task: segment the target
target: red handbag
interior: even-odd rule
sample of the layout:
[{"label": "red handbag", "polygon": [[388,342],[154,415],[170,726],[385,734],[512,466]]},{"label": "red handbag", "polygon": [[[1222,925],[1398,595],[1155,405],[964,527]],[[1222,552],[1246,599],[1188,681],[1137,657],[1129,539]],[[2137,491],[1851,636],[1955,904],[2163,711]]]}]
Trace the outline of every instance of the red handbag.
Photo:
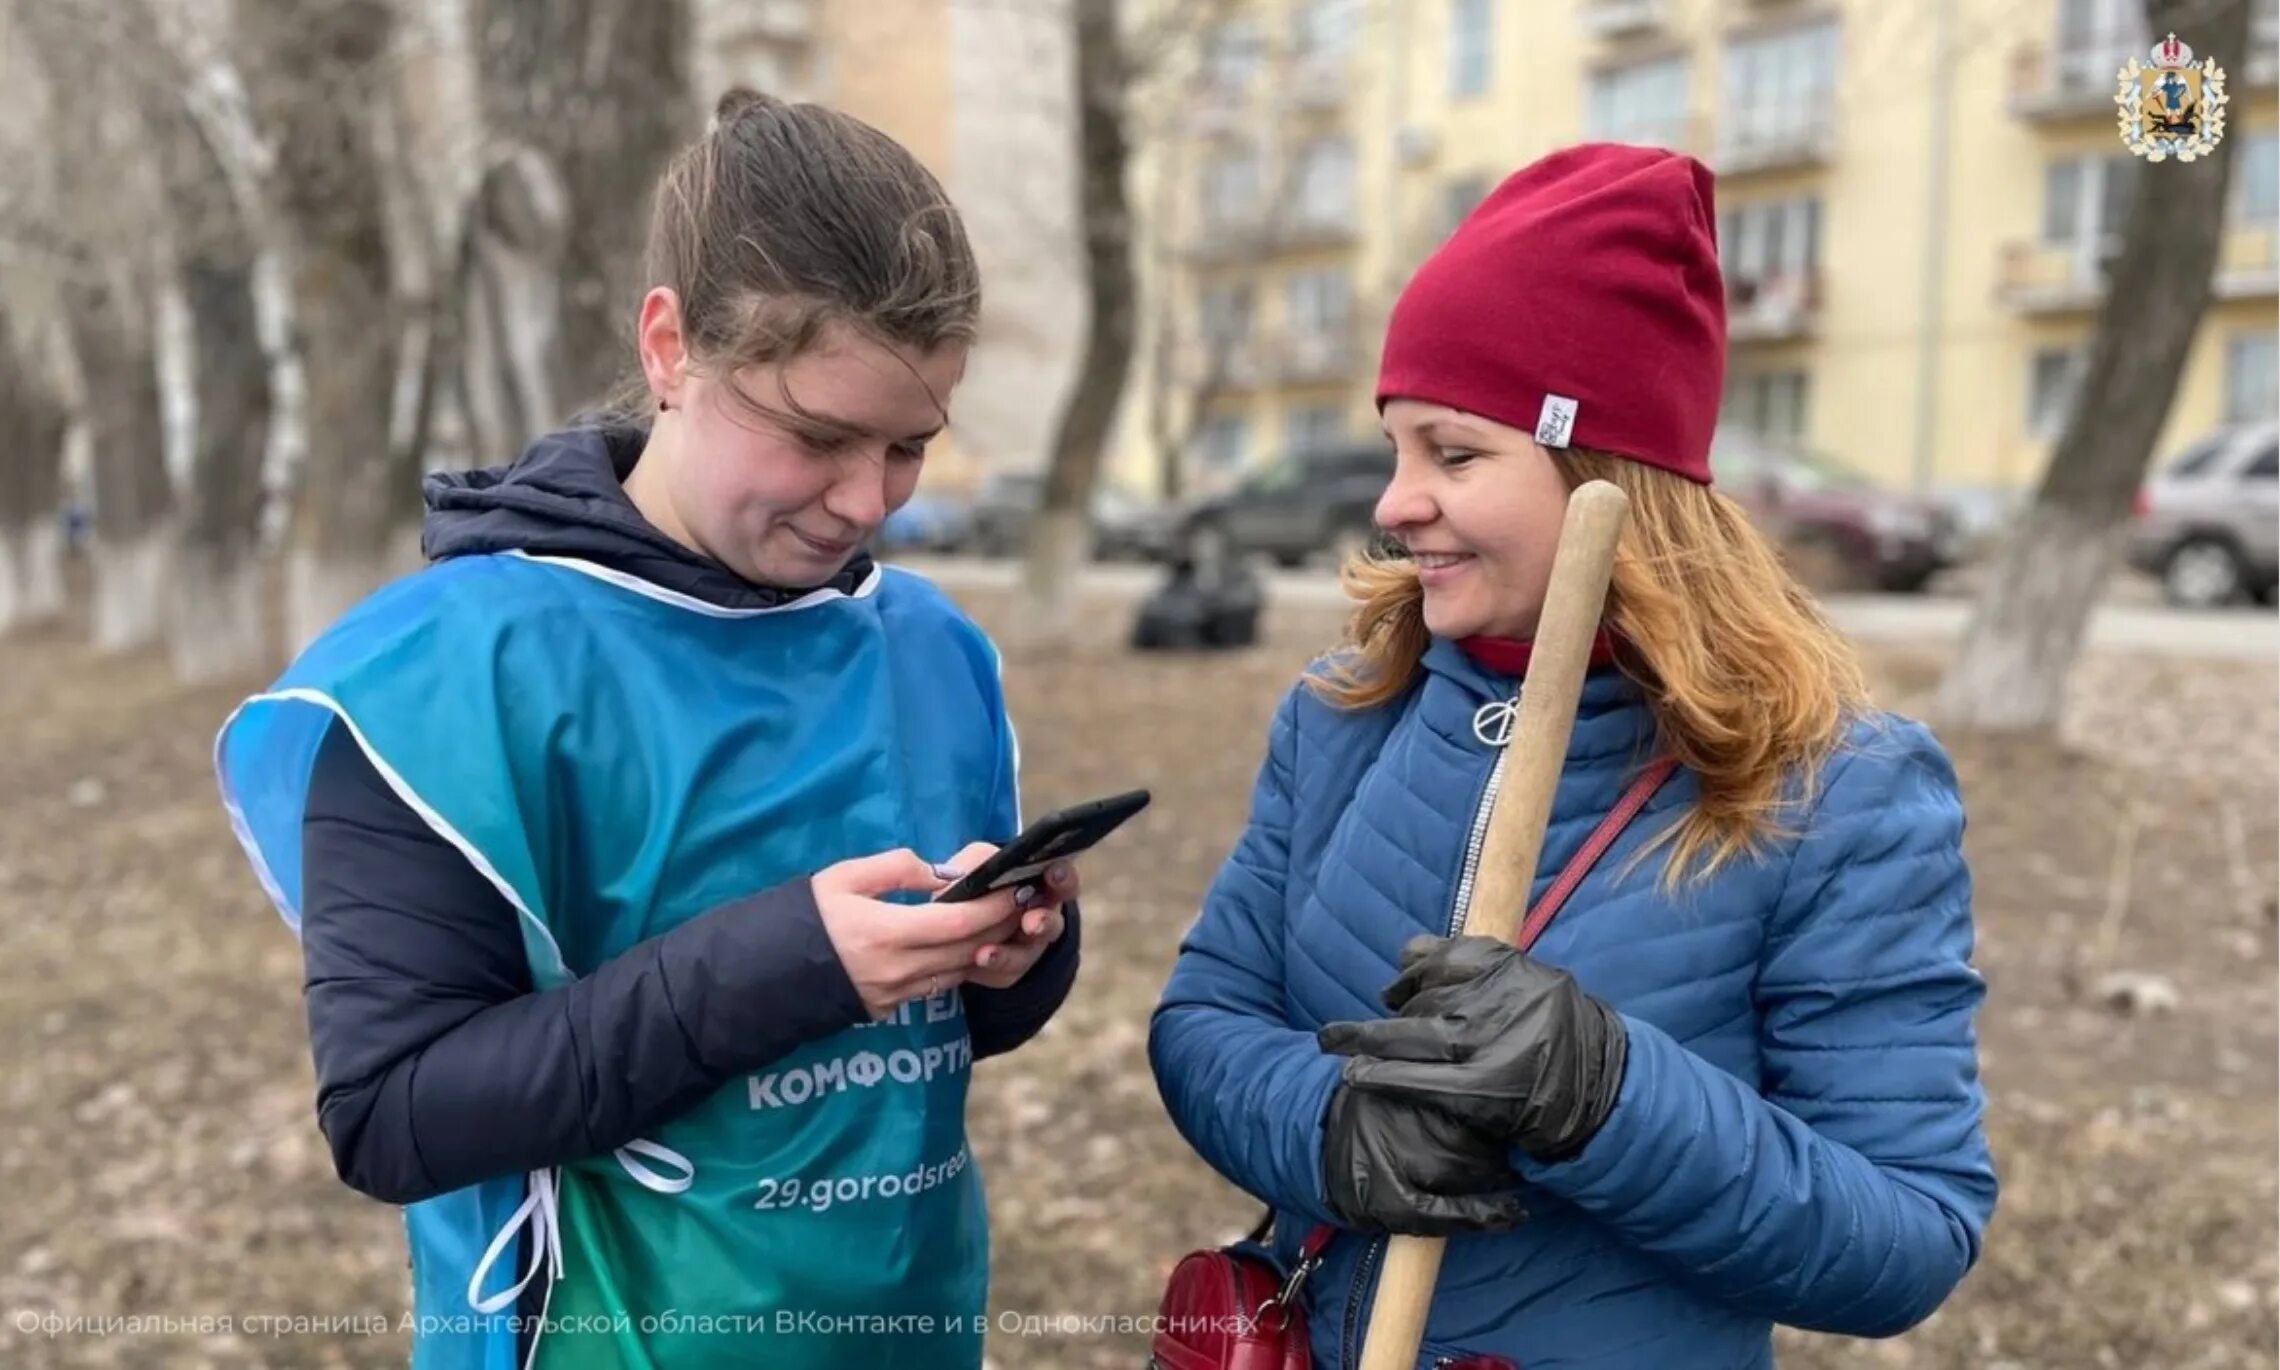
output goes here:
[{"label": "red handbag", "polygon": [[[1150,1370],[1312,1370],[1309,1335],[1300,1298],[1337,1229],[1317,1224],[1302,1241],[1297,1259],[1286,1276],[1277,1268],[1266,1246],[1275,1217],[1271,1209],[1244,1242],[1189,1253],[1176,1264],[1168,1280],[1151,1340]],[[1675,758],[1659,758],[1631,785],[1528,913],[1514,940],[1519,950],[1528,951],[1596,862],[1677,767]],[[1470,1355],[1440,1363],[1439,1370],[1521,1370],[1506,1357]]]}]

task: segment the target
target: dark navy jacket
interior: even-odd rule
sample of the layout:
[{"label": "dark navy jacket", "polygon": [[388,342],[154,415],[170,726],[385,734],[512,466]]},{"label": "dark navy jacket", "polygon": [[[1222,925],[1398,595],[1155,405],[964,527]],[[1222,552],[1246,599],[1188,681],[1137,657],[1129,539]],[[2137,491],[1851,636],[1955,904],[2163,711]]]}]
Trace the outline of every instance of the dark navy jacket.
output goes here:
[{"label": "dark navy jacket", "polygon": [[[319,1119],[342,1180],[372,1197],[404,1205],[482,1180],[608,1152],[797,1047],[864,1021],[865,1011],[830,942],[805,879],[754,892],[675,928],[564,987],[534,994],[512,906],[397,797],[338,725],[327,735],[311,777],[303,829],[306,1006],[317,1074]],[[430,559],[516,550],[581,557],[727,608],[763,607],[802,592],[756,586],[665,537],[642,519],[619,485],[640,451],[640,431],[583,429],[544,438],[509,469],[429,477],[423,547]],[[1078,966],[1078,919],[1072,903],[1066,933],[1019,984],[1005,991],[967,986],[964,1005],[976,1058],[1008,1052],[1035,1034],[1066,999]],[[503,1078],[518,1079],[517,1097],[553,1100],[551,1109],[498,1111],[488,1104]],[[841,574],[851,586],[870,571],[862,555]]]}]

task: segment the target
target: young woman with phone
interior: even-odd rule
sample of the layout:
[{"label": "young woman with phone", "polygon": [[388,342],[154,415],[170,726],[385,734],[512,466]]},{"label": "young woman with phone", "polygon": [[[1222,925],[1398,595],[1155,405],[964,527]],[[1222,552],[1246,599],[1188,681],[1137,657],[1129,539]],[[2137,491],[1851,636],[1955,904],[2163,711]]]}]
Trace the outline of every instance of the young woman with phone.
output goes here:
[{"label": "young woman with phone", "polygon": [[[1315,1367],[1356,1366],[1388,1233],[1449,1237],[1423,1338],[1427,1364],[1456,1367],[1771,1367],[1774,1323],[1886,1337],[1930,1315],[1975,1261],[1998,1188],[1984,1137],[1973,1018],[1981,999],[1955,773],[1927,729],[1871,707],[1853,652],[1710,477],[1726,341],[1710,173],[1689,157],[1654,149],[1597,144],[1558,152],[1508,178],[1415,273],[1391,313],[1376,394],[1396,464],[1375,516],[1407,553],[1348,565],[1356,607],[1346,642],[1288,694],[1273,723],[1247,826],[1186,938],[1152,1026],[1151,1059],[1171,1117],[1207,1163],[1275,1210],[1274,1256],[1312,1255],[1301,1304]],[[1529,949],[1456,935],[1570,490],[1591,478],[1621,486],[1631,509],[1535,877],[1541,899],[1598,830],[1618,833]]]},{"label": "young woman with phone", "polygon": [[543,437],[507,468],[429,478],[424,546],[433,565],[360,603],[227,724],[216,748],[224,794],[257,872],[302,940],[320,1122],[344,1182],[406,1210],[420,1367],[971,1367],[980,1365],[988,1232],[963,1120],[970,1063],[1033,1037],[1068,994],[1077,966],[1077,874],[1065,858],[1020,888],[931,902],[1018,828],[1014,749],[991,643],[927,581],[873,564],[862,544],[913,492],[974,338],[980,283],[958,212],[908,151],[853,118],[738,92],[658,186],[637,327],[639,399],[608,419]]}]

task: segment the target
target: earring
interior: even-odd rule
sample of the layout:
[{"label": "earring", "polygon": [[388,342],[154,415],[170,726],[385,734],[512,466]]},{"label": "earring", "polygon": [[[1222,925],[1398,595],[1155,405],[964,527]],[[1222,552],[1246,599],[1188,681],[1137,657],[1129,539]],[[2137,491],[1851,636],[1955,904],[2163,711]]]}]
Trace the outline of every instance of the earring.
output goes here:
[{"label": "earring", "polygon": [[670,409],[669,401],[661,397],[658,401],[658,411],[661,413],[666,412]]}]

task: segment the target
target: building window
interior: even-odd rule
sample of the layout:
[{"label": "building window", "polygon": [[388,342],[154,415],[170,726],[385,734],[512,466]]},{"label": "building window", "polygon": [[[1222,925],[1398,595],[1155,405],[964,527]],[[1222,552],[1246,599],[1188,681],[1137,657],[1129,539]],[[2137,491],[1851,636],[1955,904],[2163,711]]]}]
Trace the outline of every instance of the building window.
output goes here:
[{"label": "building window", "polygon": [[2225,420],[2231,424],[2280,418],[2280,332],[2258,331],[2235,334],[2227,344],[2225,382]]},{"label": "building window", "polygon": [[2238,161],[2233,208],[2236,225],[2271,230],[2280,220],[2280,134],[2267,131],[2246,136],[2236,154]]},{"label": "building window", "polygon": [[1206,78],[1211,89],[1224,94],[1238,94],[1248,89],[1263,65],[1263,39],[1257,23],[1250,18],[1236,17],[1221,23],[1213,32],[1206,55]]},{"label": "building window", "polygon": [[1745,373],[1729,379],[1723,405],[1724,418],[1739,428],[1778,442],[1792,444],[1801,442],[1806,431],[1810,393],[1809,375],[1799,370]]},{"label": "building window", "polygon": [[2029,438],[2039,441],[2052,441],[2058,437],[2071,411],[2078,391],[2084,359],[2081,349],[2071,347],[2039,348],[2031,358],[2026,423]]},{"label": "building window", "polygon": [[1203,174],[1202,197],[1202,218],[1207,227],[1224,229],[1250,222],[1257,213],[1260,194],[1260,166],[1255,153],[1224,153],[1206,164]]},{"label": "building window", "polygon": [[1321,451],[1338,446],[1345,436],[1344,411],[1337,405],[1312,405],[1291,409],[1286,413],[1284,428],[1284,449],[1287,454],[1297,456]]},{"label": "building window", "polygon": [[1347,271],[1337,268],[1320,268],[1296,272],[1288,277],[1285,288],[1285,312],[1288,331],[1295,337],[1332,339],[1344,337],[1350,315],[1352,296],[1350,280]]},{"label": "building window", "polygon": [[1292,44],[1294,56],[1301,65],[1335,66],[1344,63],[1353,50],[1357,27],[1356,0],[1302,0],[1293,16]]},{"label": "building window", "polygon": [[1737,205],[1720,212],[1718,229],[1721,267],[1729,286],[1813,274],[1818,270],[1821,206],[1818,197]]},{"label": "building window", "polygon": [[2071,158],[2046,166],[2042,223],[2042,238],[2047,245],[2098,247],[2119,236],[2139,162],[2128,154]]},{"label": "building window", "polygon": [[1727,156],[1816,147],[1829,127],[1836,87],[1839,31],[1836,22],[1826,21],[1730,42],[1724,61],[1724,109],[1719,132],[1721,154]]},{"label": "building window", "polygon": [[1449,57],[1449,94],[1454,100],[1486,95],[1490,85],[1492,66],[1494,0],[1450,0]]},{"label": "building window", "polygon": [[1199,300],[1200,331],[1205,342],[1214,355],[1225,355],[1233,352],[1249,340],[1253,324],[1255,292],[1249,283],[1212,285],[1204,287]]},{"label": "building window", "polygon": [[2112,90],[2116,72],[2135,56],[2142,60],[2151,41],[2143,21],[2142,0],[2058,0],[2052,71],[2061,90]]},{"label": "building window", "polygon": [[1585,115],[1588,139],[1677,148],[1684,142],[1688,73],[1687,58],[1679,56],[1603,71],[1593,76]]},{"label": "building window", "polygon": [[1331,227],[1351,227],[1355,219],[1355,156],[1352,142],[1344,136],[1315,139],[1302,146],[1297,160],[1296,211],[1301,224]]},{"label": "building window", "polygon": [[1457,178],[1444,187],[1440,231],[1445,239],[1485,199],[1491,188],[1488,178],[1480,173]]},{"label": "building window", "polygon": [[1241,414],[1221,414],[1209,418],[1198,427],[1192,445],[1194,456],[1208,471],[1223,472],[1239,468],[1244,462],[1248,441],[1248,422]]}]

